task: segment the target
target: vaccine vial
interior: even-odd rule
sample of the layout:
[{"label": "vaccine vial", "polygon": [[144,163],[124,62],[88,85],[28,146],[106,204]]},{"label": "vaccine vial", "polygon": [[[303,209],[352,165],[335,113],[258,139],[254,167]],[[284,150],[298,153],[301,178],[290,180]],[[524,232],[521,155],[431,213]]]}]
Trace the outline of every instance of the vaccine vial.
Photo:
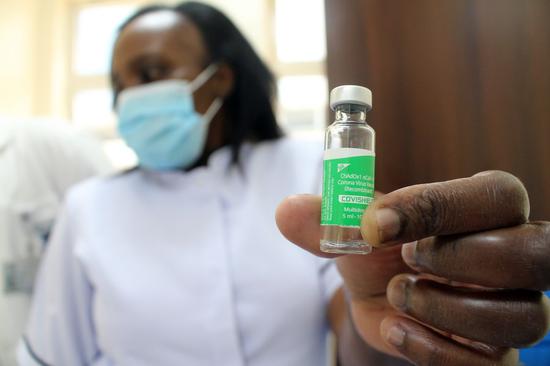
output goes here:
[{"label": "vaccine vial", "polygon": [[344,85],[332,90],[330,96],[330,107],[335,113],[335,121],[327,128],[325,139],[321,225],[322,232],[320,246],[322,251],[330,253],[353,254],[369,254],[373,248],[363,240],[360,230],[361,219],[364,212],[374,197],[375,149],[375,130],[368,125],[366,120],[367,112],[372,109],[372,93],[368,88],[351,85]]}]

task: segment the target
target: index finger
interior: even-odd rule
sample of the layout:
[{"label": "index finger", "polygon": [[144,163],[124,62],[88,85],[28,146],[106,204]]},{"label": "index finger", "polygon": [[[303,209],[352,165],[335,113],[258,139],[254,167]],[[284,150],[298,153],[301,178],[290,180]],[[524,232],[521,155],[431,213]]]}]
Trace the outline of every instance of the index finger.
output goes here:
[{"label": "index finger", "polygon": [[361,228],[362,234],[368,243],[375,246],[385,246],[404,243],[436,235],[443,235],[473,232],[518,225],[526,222],[529,214],[529,202],[526,190],[518,178],[508,173],[497,171],[490,171],[477,174],[471,177],[438,183],[424,184],[403,188],[388,194],[376,200],[368,207],[363,216]]}]

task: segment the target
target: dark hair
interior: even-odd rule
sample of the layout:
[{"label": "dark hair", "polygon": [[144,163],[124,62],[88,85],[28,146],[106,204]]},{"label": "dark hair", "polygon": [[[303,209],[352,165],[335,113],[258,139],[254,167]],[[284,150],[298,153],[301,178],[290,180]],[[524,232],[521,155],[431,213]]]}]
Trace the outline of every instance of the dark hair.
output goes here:
[{"label": "dark hair", "polygon": [[229,115],[231,123],[226,123],[224,134],[232,149],[232,162],[238,162],[240,145],[246,140],[262,141],[276,139],[284,135],[277,123],[273,107],[276,90],[275,78],[270,70],[255,52],[250,44],[235,25],[225,14],[213,7],[202,3],[191,1],[174,6],[156,5],[148,6],[139,10],[123,23],[119,28],[119,32],[135,19],[145,14],[162,10],[172,10],[188,18],[198,29],[205,43],[209,58],[206,64],[221,62],[228,64],[232,69],[235,75],[235,84],[231,93],[226,99],[224,105]]}]

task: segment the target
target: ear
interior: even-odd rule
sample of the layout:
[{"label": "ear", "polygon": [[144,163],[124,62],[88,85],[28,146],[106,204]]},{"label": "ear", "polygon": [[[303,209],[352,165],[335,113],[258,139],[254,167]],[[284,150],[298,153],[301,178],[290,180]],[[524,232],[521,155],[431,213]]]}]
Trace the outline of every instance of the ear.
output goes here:
[{"label": "ear", "polygon": [[226,63],[220,63],[217,70],[212,79],[214,86],[214,92],[216,93],[216,97],[220,97],[225,99],[228,95],[229,96],[233,89],[234,88],[235,78],[234,72],[230,65]]}]

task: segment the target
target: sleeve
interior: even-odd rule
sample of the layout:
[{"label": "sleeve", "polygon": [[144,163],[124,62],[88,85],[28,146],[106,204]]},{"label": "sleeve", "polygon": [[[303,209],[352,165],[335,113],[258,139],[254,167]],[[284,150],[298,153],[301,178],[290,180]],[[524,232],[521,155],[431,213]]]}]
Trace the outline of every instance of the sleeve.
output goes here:
[{"label": "sleeve", "polygon": [[339,272],[334,259],[329,259],[319,258],[320,264],[320,276],[322,287],[322,293],[325,303],[329,303],[336,292],[343,284],[343,280]]},{"label": "sleeve", "polygon": [[93,176],[110,173],[113,169],[102,148],[101,142],[91,135],[77,129],[65,122],[53,120],[32,119],[21,123],[18,127],[18,138],[37,163],[41,165],[43,170],[47,176],[50,188],[61,200],[71,186]]},{"label": "sleeve", "polygon": [[[70,129],[66,127],[52,132],[48,141],[44,141],[44,149],[51,153],[44,156],[51,156],[50,163],[44,166],[49,166],[52,181],[60,197],[62,197],[72,185],[91,177],[110,173],[113,169],[104,152],[101,143],[93,137],[82,132]],[[42,138],[46,138],[45,134]]]},{"label": "sleeve", "polygon": [[26,331],[19,347],[18,358],[20,366],[41,365],[70,366],[89,365],[99,356],[92,316],[92,308],[93,288],[88,280],[82,264],[76,256],[75,249],[77,239],[74,234],[76,228],[71,223],[72,219],[78,216],[70,208],[71,194],[54,228],[49,245],[43,258],[36,281],[34,295]]}]

